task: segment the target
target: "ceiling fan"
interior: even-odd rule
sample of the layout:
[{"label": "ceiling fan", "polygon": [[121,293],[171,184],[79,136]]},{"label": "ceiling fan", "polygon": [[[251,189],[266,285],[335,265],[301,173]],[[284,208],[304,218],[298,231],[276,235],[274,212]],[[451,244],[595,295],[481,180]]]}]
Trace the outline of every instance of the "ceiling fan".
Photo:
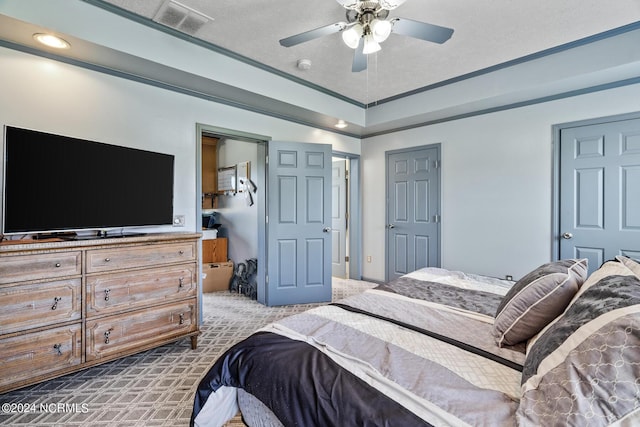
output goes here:
[{"label": "ceiling fan", "polygon": [[357,72],[365,70],[367,66],[366,55],[376,52],[381,49],[380,43],[387,39],[392,32],[428,41],[442,44],[452,36],[454,29],[404,18],[387,19],[390,11],[401,5],[406,0],[374,0],[370,1],[358,0],[335,0],[346,9],[346,22],[339,22],[321,27],[279,40],[282,46],[289,47],[331,34],[341,32],[343,40],[347,46],[355,50],[352,68],[352,72]]}]

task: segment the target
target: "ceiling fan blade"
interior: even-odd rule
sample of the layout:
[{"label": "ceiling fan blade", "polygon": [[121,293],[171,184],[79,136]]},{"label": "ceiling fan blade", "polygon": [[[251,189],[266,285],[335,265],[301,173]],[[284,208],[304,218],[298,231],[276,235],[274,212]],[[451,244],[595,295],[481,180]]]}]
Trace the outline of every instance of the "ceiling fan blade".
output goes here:
[{"label": "ceiling fan blade", "polygon": [[339,32],[346,28],[347,24],[343,22],[340,22],[328,25],[311,30],[295,35],[282,39],[279,41],[281,45],[285,47],[289,47],[312,40],[318,38],[331,34]]},{"label": "ceiling fan blade", "polygon": [[452,35],[454,31],[453,29],[432,24],[412,20],[404,18],[395,18],[394,20],[392,32],[432,42],[441,44],[448,40]]},{"label": "ceiling fan blade", "polygon": [[365,39],[361,38],[357,47],[354,52],[354,55],[352,67],[352,72],[359,72],[365,70],[367,67],[367,56],[363,53],[364,45],[364,40]]}]

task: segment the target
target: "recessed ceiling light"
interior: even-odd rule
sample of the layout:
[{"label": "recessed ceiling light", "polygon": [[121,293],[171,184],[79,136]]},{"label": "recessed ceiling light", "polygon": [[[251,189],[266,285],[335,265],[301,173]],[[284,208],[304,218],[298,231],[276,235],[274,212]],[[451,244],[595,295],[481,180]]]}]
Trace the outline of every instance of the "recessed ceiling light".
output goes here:
[{"label": "recessed ceiling light", "polygon": [[53,48],[60,49],[66,49],[70,48],[70,43],[63,39],[54,35],[42,33],[37,33],[33,35],[34,39],[40,43]]},{"label": "recessed ceiling light", "polygon": [[338,128],[342,129],[347,127],[348,126],[346,122],[344,120],[340,119],[336,125],[335,123],[335,127]]}]

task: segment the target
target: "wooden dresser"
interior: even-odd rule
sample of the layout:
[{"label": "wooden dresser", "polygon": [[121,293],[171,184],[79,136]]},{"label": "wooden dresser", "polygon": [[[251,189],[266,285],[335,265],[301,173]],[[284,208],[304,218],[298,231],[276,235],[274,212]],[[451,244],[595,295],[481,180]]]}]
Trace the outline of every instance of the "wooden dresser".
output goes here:
[{"label": "wooden dresser", "polygon": [[78,241],[50,241],[0,245],[0,393],[29,385],[152,348],[189,336],[192,348],[196,349],[198,333],[198,256],[197,245],[200,235],[188,233],[167,233],[133,237]]}]

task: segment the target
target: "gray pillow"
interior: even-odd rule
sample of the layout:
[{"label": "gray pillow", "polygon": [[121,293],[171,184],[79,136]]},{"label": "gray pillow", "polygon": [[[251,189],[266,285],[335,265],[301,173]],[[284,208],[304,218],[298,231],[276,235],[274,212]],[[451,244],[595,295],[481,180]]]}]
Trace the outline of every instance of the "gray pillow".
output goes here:
[{"label": "gray pillow", "polygon": [[622,256],[616,256],[616,260],[620,262],[628,268],[636,277],[640,278],[640,263],[637,261],[628,257]]},{"label": "gray pillow", "polygon": [[545,264],[537,268],[522,278],[510,289],[501,302],[497,310],[493,328],[493,332],[499,346],[512,345],[525,341],[539,332],[550,322],[562,313],[575,295],[587,276],[587,259],[568,259]]},{"label": "gray pillow", "polygon": [[640,349],[640,279],[629,270],[623,272],[616,262],[607,262],[599,269],[600,273],[608,271],[614,274],[593,274],[601,278],[595,283],[583,285],[579,296],[555,322],[541,334],[528,351],[522,374],[522,396],[517,412],[518,425],[588,425],[592,426],[631,425],[640,418],[640,396],[638,392],[638,356]]}]

